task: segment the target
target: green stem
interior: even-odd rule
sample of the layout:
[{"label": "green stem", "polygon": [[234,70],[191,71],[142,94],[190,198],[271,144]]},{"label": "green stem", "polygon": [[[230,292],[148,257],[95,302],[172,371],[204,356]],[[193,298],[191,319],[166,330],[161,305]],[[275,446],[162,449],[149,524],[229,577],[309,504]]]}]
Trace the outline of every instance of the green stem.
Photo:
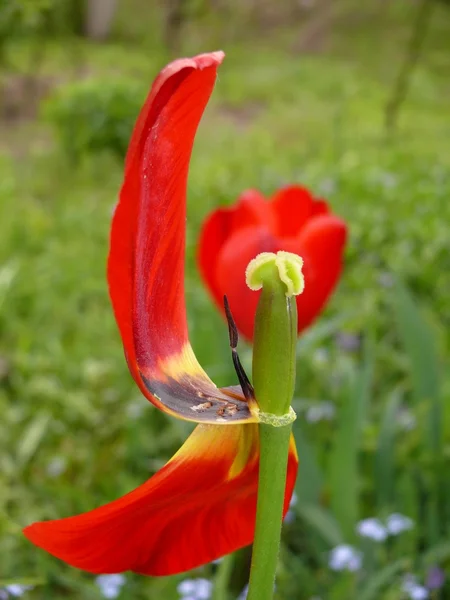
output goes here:
[{"label": "green stem", "polygon": [[260,424],[260,455],[259,478],[256,523],[251,566],[249,590],[247,600],[272,600],[279,551],[288,456],[290,437],[292,424],[281,427],[274,427],[270,425]]},{"label": "green stem", "polygon": [[279,551],[290,439],[292,423],[286,424],[289,419],[295,418],[295,413],[290,411],[295,383],[297,323],[297,309],[295,297],[303,291],[304,282],[301,270],[303,263],[301,257],[281,251],[276,254],[262,253],[250,262],[246,271],[247,286],[254,290],[262,289],[255,317],[254,347],[252,371],[255,396],[259,406],[261,422],[259,426],[260,456],[257,507],[248,600],[272,600]]},{"label": "green stem", "polygon": [[222,560],[219,565],[215,579],[215,583],[213,595],[213,600],[228,600],[228,584],[233,566],[234,558],[233,553],[228,555],[224,556]]}]

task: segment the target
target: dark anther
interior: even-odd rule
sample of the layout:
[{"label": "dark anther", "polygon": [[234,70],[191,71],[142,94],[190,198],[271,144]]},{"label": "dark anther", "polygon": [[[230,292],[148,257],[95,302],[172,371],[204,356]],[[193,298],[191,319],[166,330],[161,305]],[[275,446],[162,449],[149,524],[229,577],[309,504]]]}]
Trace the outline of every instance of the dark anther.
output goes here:
[{"label": "dark anther", "polygon": [[232,360],[243,392],[246,399],[249,400],[254,398],[254,390],[241,363],[237,352],[238,336],[238,331],[232,315],[226,294],[224,297],[224,307],[229,329],[229,334],[230,346],[232,350]]},{"label": "dark anther", "polygon": [[232,315],[228,300],[226,295],[224,295],[224,307],[227,320],[228,324],[229,332],[230,346],[234,351],[237,347],[238,341],[238,331]]}]

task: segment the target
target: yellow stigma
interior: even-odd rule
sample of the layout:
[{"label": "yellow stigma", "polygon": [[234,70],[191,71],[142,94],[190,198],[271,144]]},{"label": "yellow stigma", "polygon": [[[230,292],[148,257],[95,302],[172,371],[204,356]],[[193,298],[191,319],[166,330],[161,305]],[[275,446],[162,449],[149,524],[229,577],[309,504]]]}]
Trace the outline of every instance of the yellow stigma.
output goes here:
[{"label": "yellow stigma", "polygon": [[276,253],[264,252],[255,257],[248,265],[246,271],[246,281],[247,285],[251,290],[256,291],[262,288],[264,283],[268,282],[273,278],[274,268],[277,269],[279,278],[284,284],[286,288],[285,295],[288,297],[301,294],[304,289],[304,277],[302,272],[303,262],[302,258],[294,253],[282,251]]}]

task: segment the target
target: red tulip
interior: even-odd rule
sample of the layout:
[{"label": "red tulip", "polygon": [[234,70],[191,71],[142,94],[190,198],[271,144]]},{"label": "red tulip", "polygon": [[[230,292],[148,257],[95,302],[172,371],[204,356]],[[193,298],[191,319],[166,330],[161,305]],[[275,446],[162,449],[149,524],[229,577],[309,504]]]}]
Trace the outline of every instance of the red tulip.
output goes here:
[{"label": "red tulip", "polygon": [[[214,86],[217,68],[224,55],[218,52],[175,61],[166,67],[156,79],[135,126],[126,159],[124,181],[112,225],[108,270],[109,289],[129,368],[143,395],[159,409],[177,417],[201,423],[167,464],[144,484],[119,499],[81,515],[29,525],[23,532],[32,542],[75,567],[94,573],[113,573],[129,570],[148,575],[168,575],[191,569],[251,543],[254,535],[259,460],[258,409],[256,400],[238,386],[218,389],[197,362],[188,338],[184,293],[186,186],[189,162],[196,129]],[[291,438],[284,509],[286,514],[293,489],[298,463],[294,442]]]},{"label": "red tulip", "polygon": [[223,295],[228,297],[238,329],[250,341],[253,337],[254,317],[259,296],[247,287],[245,281],[245,269],[251,259],[261,252],[287,251],[300,255],[304,261],[303,271],[306,284],[304,292],[297,297],[298,319],[298,332],[302,331],[312,323],[324,307],[339,279],[343,264],[343,254],[347,232],[345,221],[330,213],[327,203],[321,199],[315,199],[306,188],[294,185],[280,189],[268,202],[257,190],[248,190],[241,195],[234,207],[220,208],[211,213],[204,223],[199,241],[198,262],[203,279],[219,309],[223,312]]}]

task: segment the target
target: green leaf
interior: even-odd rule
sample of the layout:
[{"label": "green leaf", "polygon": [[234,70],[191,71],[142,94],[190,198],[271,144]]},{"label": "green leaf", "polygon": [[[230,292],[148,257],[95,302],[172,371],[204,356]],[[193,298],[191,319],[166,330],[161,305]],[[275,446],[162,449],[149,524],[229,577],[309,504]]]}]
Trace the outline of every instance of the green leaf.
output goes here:
[{"label": "green leaf", "polygon": [[439,358],[437,353],[436,344],[432,329],[425,320],[412,293],[402,283],[397,283],[394,298],[394,305],[399,334],[409,360],[413,396],[417,404],[425,404],[428,409],[427,421],[425,424],[426,432],[424,444],[433,460],[427,471],[430,477],[429,500],[425,508],[425,523],[428,546],[437,543],[440,536],[439,531],[443,517],[440,513],[439,498],[443,494],[442,483],[446,477],[445,466],[443,462],[443,421],[444,415],[442,398],[440,392]]},{"label": "green leaf", "polygon": [[294,431],[298,454],[300,458],[301,465],[297,479],[295,489],[298,500],[298,504],[310,504],[314,505],[319,503],[320,499],[321,491],[323,487],[323,475],[317,462],[315,451],[305,435],[301,421],[298,418],[294,423]]},{"label": "green leaf", "polygon": [[448,560],[450,557],[450,542],[443,542],[438,544],[437,544],[425,552],[422,557],[422,561],[424,566],[428,566],[441,563]]},{"label": "green leaf", "polygon": [[46,413],[42,413],[34,420],[25,431],[21,439],[20,445],[17,452],[17,463],[19,467],[24,467],[32,457],[36,451],[47,430],[47,428],[50,422],[50,415]]},{"label": "green leaf", "polygon": [[365,342],[363,365],[355,377],[355,381],[346,398],[340,411],[337,430],[333,442],[333,447],[330,460],[329,473],[331,504],[333,513],[341,526],[346,538],[353,538],[355,525],[358,518],[358,467],[357,463],[361,433],[369,403],[373,369],[373,345],[370,339]]},{"label": "green leaf", "polygon": [[402,283],[397,283],[393,300],[396,320],[401,341],[409,358],[412,389],[413,395],[417,404],[426,400],[431,401],[429,416],[428,445],[435,454],[441,454],[442,438],[442,408],[440,398],[439,363],[433,332],[424,319],[415,299],[411,292]]},{"label": "green leaf", "polygon": [[344,541],[343,535],[339,525],[331,513],[320,506],[316,505],[298,505],[296,509],[300,517],[308,524],[319,533],[319,535],[333,547],[340,544]]},{"label": "green leaf", "polygon": [[18,263],[12,262],[3,265],[0,269],[0,307],[2,306],[3,302],[17,275],[19,270]]},{"label": "green leaf", "polygon": [[394,482],[395,474],[394,472],[396,424],[396,416],[398,412],[400,401],[400,397],[397,391],[394,391],[387,403],[384,412],[379,434],[375,456],[375,475],[376,491],[380,513],[383,509],[392,506],[394,499]]},{"label": "green leaf", "polygon": [[381,597],[380,594],[381,590],[385,587],[396,577],[398,573],[404,569],[407,563],[406,559],[400,559],[395,562],[386,566],[370,578],[367,582],[365,580],[363,591],[358,594],[358,600],[377,600]]},{"label": "green leaf", "polygon": [[424,320],[415,298],[408,288],[400,283],[396,283],[395,294],[393,298],[396,319],[401,340],[410,360],[413,392],[417,401],[438,396],[439,390],[438,358],[432,333]]},{"label": "green leaf", "polygon": [[346,312],[335,317],[328,319],[321,319],[319,323],[310,328],[305,332],[303,332],[297,344],[297,356],[299,357],[309,353],[316,346],[322,343],[331,337],[349,321],[351,316],[350,312]]},{"label": "green leaf", "polygon": [[45,584],[45,579],[38,577],[16,577],[18,578],[0,579],[0,589],[10,585],[30,586],[33,587]]}]

